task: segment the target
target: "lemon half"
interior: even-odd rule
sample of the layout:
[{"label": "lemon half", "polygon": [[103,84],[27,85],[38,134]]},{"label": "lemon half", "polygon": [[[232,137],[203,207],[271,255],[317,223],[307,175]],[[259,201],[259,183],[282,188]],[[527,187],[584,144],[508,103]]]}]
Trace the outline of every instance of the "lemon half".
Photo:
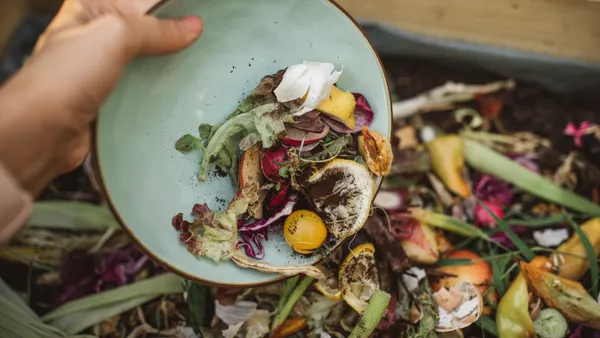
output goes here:
[{"label": "lemon half", "polygon": [[360,314],[364,313],[368,305],[369,300],[375,291],[380,288],[377,268],[374,255],[375,251],[373,244],[366,243],[358,246],[348,254],[341,266],[338,275],[342,296],[346,303]]},{"label": "lemon half", "polygon": [[341,159],[333,159],[322,168],[309,177],[306,183],[306,193],[317,210],[321,215],[329,233],[336,238],[345,238],[356,233],[362,228],[368,217],[375,190],[375,183],[368,168],[364,165],[351,160]]},{"label": "lemon half", "polygon": [[321,264],[317,267],[325,274],[325,279],[314,281],[313,285],[318,291],[326,297],[332,300],[340,300],[342,295],[336,270],[331,269]]}]

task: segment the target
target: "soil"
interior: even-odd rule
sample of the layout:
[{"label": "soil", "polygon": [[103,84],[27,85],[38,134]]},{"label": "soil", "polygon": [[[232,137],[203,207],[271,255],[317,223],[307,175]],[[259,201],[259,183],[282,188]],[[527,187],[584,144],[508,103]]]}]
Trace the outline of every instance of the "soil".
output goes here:
[{"label": "soil", "polygon": [[[521,82],[516,78],[517,82],[516,90],[503,95],[504,105],[500,118],[507,130],[513,132],[528,131],[546,138],[552,142],[554,148],[561,153],[565,154],[574,149],[572,138],[564,135],[563,131],[568,122],[572,122],[577,125],[584,121],[600,123],[600,98],[597,94],[600,90],[596,88],[590,88],[580,92],[569,94],[560,94],[554,93],[537,84]],[[492,81],[504,80],[505,78],[477,68],[452,68],[426,61],[402,58],[384,58],[383,62],[395,86],[397,96],[400,100],[409,98],[450,81],[471,84],[481,84]],[[593,139],[589,139],[580,150],[591,161],[600,166],[600,143]]]}]

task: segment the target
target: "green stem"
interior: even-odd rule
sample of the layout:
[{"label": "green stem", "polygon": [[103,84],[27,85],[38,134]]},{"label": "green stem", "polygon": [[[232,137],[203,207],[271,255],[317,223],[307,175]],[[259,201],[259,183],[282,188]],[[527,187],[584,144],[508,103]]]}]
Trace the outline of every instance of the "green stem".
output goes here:
[{"label": "green stem", "polygon": [[290,314],[293,309],[295,305],[300,299],[307,289],[312,283],[315,279],[311,277],[305,277],[295,288],[289,296],[283,305],[279,310],[273,321],[271,332],[271,337],[285,321]]},{"label": "green stem", "polygon": [[375,329],[383,316],[387,308],[391,298],[391,295],[381,290],[376,290],[370,300],[367,308],[364,314],[361,318],[357,326],[353,330],[348,338],[368,338]]}]

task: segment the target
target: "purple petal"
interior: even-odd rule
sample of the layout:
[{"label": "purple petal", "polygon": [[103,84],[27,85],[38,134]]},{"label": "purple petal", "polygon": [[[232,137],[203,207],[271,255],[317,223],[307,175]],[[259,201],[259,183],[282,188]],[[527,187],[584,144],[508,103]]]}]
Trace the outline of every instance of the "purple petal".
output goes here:
[{"label": "purple petal", "polygon": [[335,131],[342,133],[355,133],[361,131],[363,126],[369,126],[372,122],[374,117],[374,113],[367,100],[362,94],[354,93],[354,96],[356,100],[356,107],[354,112],[355,122],[355,127],[353,130],[349,128],[338,119],[332,116],[327,115],[323,114],[323,121],[331,127]]},{"label": "purple petal", "polygon": [[[513,248],[515,247],[512,241],[505,232],[497,232],[491,236],[491,239],[504,246],[508,248]],[[511,226],[510,229],[517,235],[525,232],[529,229],[527,227],[519,226]]]},{"label": "purple petal", "polygon": [[568,338],[582,338],[584,327],[583,325],[578,325],[569,336]]},{"label": "purple petal", "polygon": [[482,175],[477,182],[476,180],[475,189],[475,195],[480,199],[496,203],[502,206],[510,205],[513,195],[512,185],[508,183],[499,180],[491,176],[487,175]]}]

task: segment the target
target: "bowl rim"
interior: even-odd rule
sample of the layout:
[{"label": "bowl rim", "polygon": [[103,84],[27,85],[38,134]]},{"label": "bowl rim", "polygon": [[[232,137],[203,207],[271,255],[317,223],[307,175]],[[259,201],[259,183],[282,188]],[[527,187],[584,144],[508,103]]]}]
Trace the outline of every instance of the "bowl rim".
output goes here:
[{"label": "bowl rim", "polygon": [[[107,189],[100,165],[100,160],[98,154],[99,147],[98,142],[99,125],[96,119],[93,123],[91,133],[91,140],[92,144],[91,159],[92,168],[99,187],[105,198],[111,212],[120,226],[131,239],[138,248],[153,260],[170,272],[178,275],[192,281],[211,286],[236,288],[245,287],[257,287],[272,284],[292,277],[281,275],[264,281],[255,283],[220,283],[204,279],[190,274],[173,266],[164,260],[158,257],[136,237],[132,229],[127,226],[126,222],[122,219],[113,202]],[[353,17],[340,5],[334,0],[321,0],[321,1],[330,3],[356,27],[370,47],[379,65],[384,82],[384,86],[386,91],[385,96],[388,102],[388,137],[391,141],[392,135],[392,130],[393,118],[391,96],[389,90],[388,77],[380,57],[376,50],[363,29]],[[164,5],[173,0],[161,0],[148,11],[147,14],[152,14]],[[373,199],[381,187],[384,178],[380,178],[375,190]],[[336,250],[346,239],[341,239],[334,247],[332,252]],[[313,265],[319,264],[325,257],[320,257]]]}]

